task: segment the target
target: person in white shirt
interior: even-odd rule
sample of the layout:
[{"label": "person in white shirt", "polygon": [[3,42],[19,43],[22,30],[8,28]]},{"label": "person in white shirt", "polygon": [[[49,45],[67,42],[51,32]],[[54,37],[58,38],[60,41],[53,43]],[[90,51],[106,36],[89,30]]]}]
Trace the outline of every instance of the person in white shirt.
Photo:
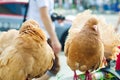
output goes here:
[{"label": "person in white shirt", "polygon": [[[52,14],[54,7],[54,0],[29,0],[29,6],[27,15],[27,19],[32,19],[36,20],[39,24],[41,28],[42,29],[43,29],[51,43],[50,44],[56,56],[58,55],[58,54],[61,50],[61,45],[57,37],[55,32],[55,28],[50,17],[51,13]],[[59,61],[58,57],[56,57],[56,60],[53,66],[52,70],[48,71],[47,72],[47,73],[37,80],[48,80],[52,75],[56,75],[58,72],[60,67],[58,63]]]}]

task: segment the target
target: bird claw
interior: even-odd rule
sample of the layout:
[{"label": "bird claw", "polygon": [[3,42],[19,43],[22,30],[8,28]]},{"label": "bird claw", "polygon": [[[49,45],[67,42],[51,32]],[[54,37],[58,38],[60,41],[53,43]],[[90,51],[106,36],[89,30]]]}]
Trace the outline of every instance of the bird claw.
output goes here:
[{"label": "bird claw", "polygon": [[74,72],[74,76],[73,80],[78,80],[78,76],[75,70]]},{"label": "bird claw", "polygon": [[76,75],[74,75],[74,80],[78,80],[78,76]]},{"label": "bird claw", "polygon": [[89,71],[86,71],[85,76],[85,80],[92,80],[92,76]]}]

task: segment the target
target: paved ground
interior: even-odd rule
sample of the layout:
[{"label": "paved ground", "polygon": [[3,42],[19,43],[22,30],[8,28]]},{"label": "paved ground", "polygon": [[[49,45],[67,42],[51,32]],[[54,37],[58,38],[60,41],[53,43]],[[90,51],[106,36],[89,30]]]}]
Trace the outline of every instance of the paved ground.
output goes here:
[{"label": "paved ground", "polygon": [[61,70],[60,71],[57,75],[57,76],[51,78],[50,80],[61,80],[65,78],[66,77],[72,76],[73,74],[69,67],[67,66],[66,61],[66,57],[64,56],[64,52],[61,52],[59,57],[60,57]]},{"label": "paved ground", "polygon": [[[64,52],[61,52],[59,57],[60,57],[61,70],[60,71],[57,75],[57,76],[51,78],[50,80],[73,80],[71,79],[70,78],[72,75],[73,77],[73,73],[67,65],[66,62],[66,57],[64,56]],[[118,15],[116,14],[98,14],[96,15],[101,15],[105,17],[108,24],[112,24],[114,27],[116,24],[118,19]],[[65,79],[67,78],[70,77],[68,78],[70,79]],[[75,15],[74,13],[73,17]],[[79,72],[78,71],[78,73],[79,73]]]}]

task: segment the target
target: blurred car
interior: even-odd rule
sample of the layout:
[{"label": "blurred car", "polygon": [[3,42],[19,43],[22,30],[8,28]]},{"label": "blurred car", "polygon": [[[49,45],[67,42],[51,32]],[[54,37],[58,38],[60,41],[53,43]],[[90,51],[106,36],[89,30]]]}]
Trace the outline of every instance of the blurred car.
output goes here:
[{"label": "blurred car", "polygon": [[6,31],[10,29],[19,29],[20,25],[23,21],[24,14],[26,9],[26,6],[28,2],[27,0],[22,1],[24,0],[0,0],[0,31]]},{"label": "blurred car", "polygon": [[[28,2],[28,0],[0,0],[0,31],[6,31],[10,29],[15,29],[19,30],[20,27],[24,19],[26,10],[27,10]],[[56,28],[55,26],[55,28],[58,38],[62,45],[62,49],[64,48],[64,44],[66,37],[68,33],[68,29],[70,28],[70,24],[69,26],[68,23],[63,23],[62,27],[61,24],[57,24],[55,23]]]}]

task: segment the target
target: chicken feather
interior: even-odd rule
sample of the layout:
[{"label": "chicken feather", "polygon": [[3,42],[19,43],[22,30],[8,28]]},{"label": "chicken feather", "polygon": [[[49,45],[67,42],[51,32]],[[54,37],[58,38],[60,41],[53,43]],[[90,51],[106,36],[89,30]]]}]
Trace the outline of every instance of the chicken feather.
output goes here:
[{"label": "chicken feather", "polygon": [[5,31],[0,33],[0,54],[1,54],[3,50],[11,44],[12,44],[13,41],[14,43],[14,39],[18,36],[19,32],[18,30],[12,29],[6,32]]},{"label": "chicken feather", "polygon": [[29,21],[24,22],[21,27],[18,35],[12,44],[6,48],[5,49],[0,56],[0,80],[26,80],[28,78],[34,78],[42,76],[47,70],[51,69],[52,65],[53,65],[54,55],[51,47],[48,45],[46,37],[44,33],[39,27],[39,26],[36,21],[32,20],[27,20]]},{"label": "chicken feather", "polygon": [[[80,28],[73,25],[72,26],[70,30],[69,29],[69,34],[65,43],[65,54],[67,57],[67,63],[73,71],[74,70],[79,70],[84,72],[85,71],[90,70],[92,71],[99,68],[99,67],[102,63],[103,58],[104,54],[104,47],[102,42],[100,38],[99,31],[97,27],[99,26],[97,26],[98,22],[97,19],[93,17],[94,18],[91,18],[87,21],[86,22],[82,28],[80,30]],[[73,31],[73,35],[72,33]],[[74,22],[73,23],[74,25]],[[78,30],[75,30],[76,29]]]},{"label": "chicken feather", "polygon": [[74,33],[78,32],[80,29],[81,31],[82,25],[83,27],[87,20],[93,17],[97,19],[98,21],[98,26],[101,26],[97,28],[99,28],[100,36],[101,34],[101,39],[104,44],[105,58],[108,59],[112,59],[116,60],[116,57],[117,55],[120,51],[118,48],[118,47],[120,44],[120,34],[115,32],[114,30],[114,26],[112,24],[108,24],[106,21],[105,17],[103,16],[98,16],[94,14],[93,15],[91,10],[86,10],[83,12],[78,14],[74,20],[73,21],[72,26],[69,31],[69,35],[74,36],[76,35]]}]

